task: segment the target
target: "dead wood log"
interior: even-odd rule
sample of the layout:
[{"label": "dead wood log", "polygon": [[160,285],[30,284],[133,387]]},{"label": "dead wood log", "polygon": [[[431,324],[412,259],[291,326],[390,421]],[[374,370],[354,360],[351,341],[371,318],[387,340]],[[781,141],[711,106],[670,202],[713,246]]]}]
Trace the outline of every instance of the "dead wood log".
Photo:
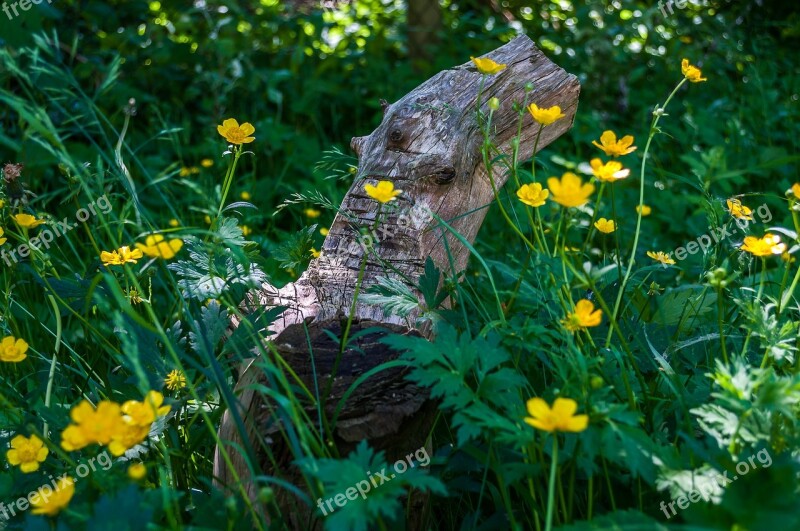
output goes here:
[{"label": "dead wood log", "polygon": [[[473,242],[486,214],[481,207],[493,201],[493,190],[481,157],[482,138],[475,112],[482,76],[471,62],[440,72],[395,103],[385,105],[383,121],[369,136],[353,138],[351,146],[359,157],[359,170],[323,245],[320,256],[297,281],[279,289],[268,284],[248,298],[248,309],[282,306],[287,308],[271,326],[273,346],[310,389],[314,389],[314,373],[322,384],[331,378],[341,346],[330,336],[341,337],[351,309],[364,253],[362,229],[373,229],[380,205],[365,194],[363,185],[389,179],[403,192],[392,211],[381,210],[381,228],[365,261],[361,294],[383,277],[418,280],[429,256],[442,271],[464,270],[470,252],[457,239],[437,228],[433,218],[407,215],[430,211],[449,223],[468,241]],[[374,448],[386,451],[389,462],[425,445],[434,410],[426,393],[405,380],[405,370],[395,369],[371,377],[350,396],[335,427],[332,441],[343,455],[365,438]],[[482,109],[493,96],[501,102],[493,118],[494,142],[507,153],[516,134],[519,115],[512,104],[524,102],[527,83],[534,86],[527,99],[543,108],[559,104],[566,117],[543,129],[537,147],[542,149],[571,128],[577,106],[580,87],[577,78],[548,60],[529,38],[522,36],[486,55],[508,68],[483,80]],[[251,364],[244,370],[238,384],[240,412],[247,425],[251,442],[256,434],[269,437],[274,458],[283,459],[287,470],[292,459],[282,440],[280,423],[273,418],[274,407],[251,389],[253,382],[265,383],[265,376]],[[379,333],[363,335],[341,354],[329,398],[322,407],[330,419],[343,394],[359,376],[397,356],[378,342]],[[431,329],[417,324],[415,312],[404,318],[358,300],[354,308],[351,333],[376,326],[396,332],[430,337]],[[237,444],[225,445],[236,472],[253,499],[260,486],[251,482],[236,426],[227,412],[220,428],[220,440]],[[539,128],[525,112],[520,143],[520,161],[531,157]],[[234,477],[217,448],[214,476],[230,488]],[[263,452],[258,456],[262,474],[275,473]],[[493,177],[498,188],[506,182],[507,174],[498,169]],[[277,502],[283,507],[292,504],[288,493]],[[451,264],[443,239],[446,238],[454,260]],[[307,404],[312,419],[317,404]]]}]

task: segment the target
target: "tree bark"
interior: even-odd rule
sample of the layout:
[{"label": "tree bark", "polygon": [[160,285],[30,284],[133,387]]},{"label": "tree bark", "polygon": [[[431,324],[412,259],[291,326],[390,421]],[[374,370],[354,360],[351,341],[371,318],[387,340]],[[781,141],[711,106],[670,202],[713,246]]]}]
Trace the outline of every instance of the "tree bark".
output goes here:
[{"label": "tree bark", "polygon": [[[380,332],[363,334],[340,353],[340,344],[330,336],[341,338],[353,311],[350,335],[377,326],[392,332],[432,337],[431,327],[417,322],[418,308],[404,318],[354,298],[358,288],[362,295],[383,276],[396,283],[418,282],[428,256],[443,271],[462,271],[466,266],[470,251],[456,238],[440,228],[428,211],[446,221],[468,241],[473,242],[486,214],[483,207],[494,200],[493,188],[481,160],[482,135],[474,112],[480,88],[483,111],[489,98],[498,97],[501,106],[493,114],[494,143],[509,154],[520,116],[513,103],[525,101],[526,83],[534,84],[527,100],[543,107],[559,105],[566,117],[542,129],[537,149],[543,148],[570,129],[576,112],[580,87],[577,79],[546,58],[528,37],[522,36],[486,55],[508,68],[484,79],[471,62],[442,71],[392,105],[386,104],[382,123],[369,136],[353,138],[351,145],[359,157],[359,171],[322,246],[321,255],[297,281],[279,289],[268,284],[248,297],[245,312],[264,307],[287,307],[271,327],[272,345],[309,389],[321,388],[333,377],[330,395],[322,409],[330,420],[344,393],[357,378],[373,368],[396,358],[397,354],[379,343]],[[346,401],[331,438],[344,456],[365,438],[373,448],[386,451],[388,463],[424,446],[436,409],[425,392],[406,381],[404,368],[384,371],[366,380]],[[252,361],[244,368],[238,385],[240,413],[247,426],[249,440],[268,439],[273,457],[284,460],[280,470],[274,470],[262,449],[254,442],[261,474],[285,474],[298,485],[302,483],[283,438],[281,423],[274,418],[276,405],[253,391],[252,383],[267,384],[264,373]],[[253,499],[261,486],[251,481],[245,457],[240,452],[242,439],[228,411],[220,427],[220,439],[226,443],[215,455],[215,475],[221,484],[234,488],[233,474],[220,453],[226,450],[236,473]],[[391,211],[366,195],[363,185],[386,179],[403,191]],[[520,143],[520,161],[531,157],[539,126],[524,112]],[[289,492],[278,493],[278,506],[286,508],[299,505]],[[508,174],[496,168],[493,177],[498,189],[505,183]],[[372,247],[363,245],[363,231],[372,232]],[[307,510],[298,526],[306,527],[313,508]],[[308,403],[309,417],[316,418],[316,403]],[[380,228],[373,230],[380,215]]]}]

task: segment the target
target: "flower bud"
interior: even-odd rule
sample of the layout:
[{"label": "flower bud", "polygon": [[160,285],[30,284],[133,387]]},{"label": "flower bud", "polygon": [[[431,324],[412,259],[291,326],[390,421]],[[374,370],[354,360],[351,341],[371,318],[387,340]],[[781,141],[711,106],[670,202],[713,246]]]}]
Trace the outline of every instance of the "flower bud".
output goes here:
[{"label": "flower bud", "polygon": [[258,493],[258,501],[263,504],[267,504],[271,502],[274,498],[274,492],[272,488],[267,486],[260,489]]},{"label": "flower bud", "polygon": [[716,288],[720,289],[724,289],[728,284],[727,277],[728,273],[725,269],[720,267],[706,274],[706,278],[709,285]]},{"label": "flower bud", "polygon": [[492,97],[488,102],[488,106],[490,110],[495,111],[499,108],[500,104],[500,100],[496,97]]}]

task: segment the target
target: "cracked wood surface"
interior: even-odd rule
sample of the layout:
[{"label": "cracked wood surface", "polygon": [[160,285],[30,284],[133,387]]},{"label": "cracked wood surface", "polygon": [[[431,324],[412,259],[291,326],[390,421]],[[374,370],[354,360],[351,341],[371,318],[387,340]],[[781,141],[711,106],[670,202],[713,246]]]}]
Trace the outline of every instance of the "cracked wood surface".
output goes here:
[{"label": "cracked wood surface", "polygon": [[[368,136],[353,138],[351,146],[359,157],[359,169],[322,246],[321,255],[297,281],[280,288],[265,284],[259,292],[249,295],[244,311],[279,306],[287,308],[270,327],[274,346],[310,389],[314,389],[314,369],[319,382],[326,382],[333,369],[340,347],[325,331],[341,336],[352,304],[365,248],[359,245],[363,231],[370,232],[380,214],[380,227],[372,236],[378,236],[366,261],[361,294],[375,284],[380,276],[403,282],[403,277],[417,281],[429,256],[442,271],[464,270],[470,253],[462,243],[439,227],[428,211],[451,224],[468,242],[473,242],[486,214],[485,206],[493,201],[493,190],[481,157],[482,137],[474,110],[483,77],[471,62],[440,72],[395,103],[385,105],[382,123]],[[527,100],[541,107],[560,106],[566,117],[542,129],[537,149],[542,149],[570,129],[578,105],[579,81],[545,57],[529,38],[522,36],[485,55],[508,68],[484,79],[481,96],[482,108],[487,114],[486,101],[495,96],[501,103],[492,120],[494,141],[504,153],[510,153],[512,139],[517,135],[519,113],[512,106],[525,100],[525,84],[534,84]],[[374,448],[386,450],[388,460],[423,446],[430,409],[427,394],[404,380],[406,368],[381,372],[361,385],[348,399],[336,426],[333,440],[343,454],[365,437]],[[346,348],[333,381],[331,396],[323,408],[330,419],[345,390],[363,373],[398,356],[378,343],[379,332],[360,336],[357,347]],[[238,386],[241,413],[248,426],[250,440],[269,435],[273,446],[281,444],[280,424],[272,418],[273,407],[252,391],[252,383],[264,383],[264,374],[252,362],[244,368]],[[351,333],[378,325],[392,331],[431,337],[430,328],[416,325],[416,312],[403,318],[359,301],[356,305]],[[386,209],[365,194],[363,185],[387,179],[404,192]],[[519,161],[531,158],[539,127],[525,111],[522,124]],[[247,481],[249,471],[238,449],[228,446],[234,468],[253,498],[258,488]],[[242,441],[227,411],[220,429],[221,441]],[[216,450],[215,475],[222,484],[230,486],[234,478]],[[493,175],[498,189],[504,185],[508,175],[497,166]],[[275,473],[265,455],[260,455],[263,474]],[[307,406],[314,419],[315,403]],[[308,350],[311,342],[314,364]]]}]

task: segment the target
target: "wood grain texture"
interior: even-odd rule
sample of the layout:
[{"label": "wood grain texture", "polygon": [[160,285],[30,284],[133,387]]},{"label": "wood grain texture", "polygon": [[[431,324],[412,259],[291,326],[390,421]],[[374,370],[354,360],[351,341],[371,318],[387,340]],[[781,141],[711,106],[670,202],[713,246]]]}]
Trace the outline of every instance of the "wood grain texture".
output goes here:
[{"label": "wood grain texture", "polygon": [[[395,103],[385,106],[383,121],[370,135],[353,139],[351,145],[359,157],[359,169],[322,246],[321,255],[297,281],[279,289],[268,284],[249,296],[244,311],[279,306],[287,308],[271,326],[274,347],[312,390],[315,370],[319,382],[328,381],[340,347],[325,331],[341,336],[354,298],[360,266],[365,255],[363,233],[372,231],[374,243],[366,258],[361,294],[384,276],[403,283],[403,277],[417,281],[429,256],[444,271],[465,269],[470,252],[457,239],[443,231],[428,211],[449,222],[468,242],[473,242],[487,212],[483,207],[493,201],[493,190],[481,158],[482,137],[475,112],[479,90],[484,111],[489,98],[496,97],[501,103],[493,118],[494,142],[508,153],[517,131],[519,115],[512,104],[524,102],[526,83],[534,84],[527,100],[543,107],[559,105],[566,117],[543,129],[537,146],[540,150],[570,129],[578,105],[579,81],[545,57],[529,38],[522,36],[486,55],[508,67],[497,75],[483,77],[471,62],[440,72]],[[349,398],[335,428],[334,441],[343,455],[363,438],[375,448],[385,450],[390,460],[423,446],[433,412],[427,394],[404,380],[405,370],[384,371],[366,382]],[[346,348],[333,381],[332,392],[323,409],[330,417],[345,390],[363,373],[398,356],[378,343],[379,332],[359,337],[358,348]],[[245,366],[238,384],[241,414],[252,433],[270,437],[276,455],[284,454],[280,423],[274,421],[273,408],[249,388],[255,382],[264,384],[264,374],[251,362]],[[398,333],[431,336],[430,327],[417,325],[416,312],[406,317],[388,314],[384,308],[357,301],[351,334],[377,325]],[[363,185],[387,179],[404,192],[392,205],[391,213],[365,194]],[[520,161],[531,157],[539,127],[526,111],[521,127]],[[216,449],[215,474],[221,484],[232,487],[233,476]],[[238,476],[247,482],[250,474],[243,458],[234,447],[226,446]],[[220,428],[221,441],[241,442],[236,427],[227,413]],[[496,168],[494,178],[498,188],[504,185],[508,175]],[[276,473],[262,454],[261,474]],[[259,487],[248,482],[247,489],[253,498]],[[450,264],[444,238],[455,262]],[[307,328],[314,356],[312,365]],[[289,504],[288,495],[278,503]],[[311,413],[317,405],[308,403]]]}]

